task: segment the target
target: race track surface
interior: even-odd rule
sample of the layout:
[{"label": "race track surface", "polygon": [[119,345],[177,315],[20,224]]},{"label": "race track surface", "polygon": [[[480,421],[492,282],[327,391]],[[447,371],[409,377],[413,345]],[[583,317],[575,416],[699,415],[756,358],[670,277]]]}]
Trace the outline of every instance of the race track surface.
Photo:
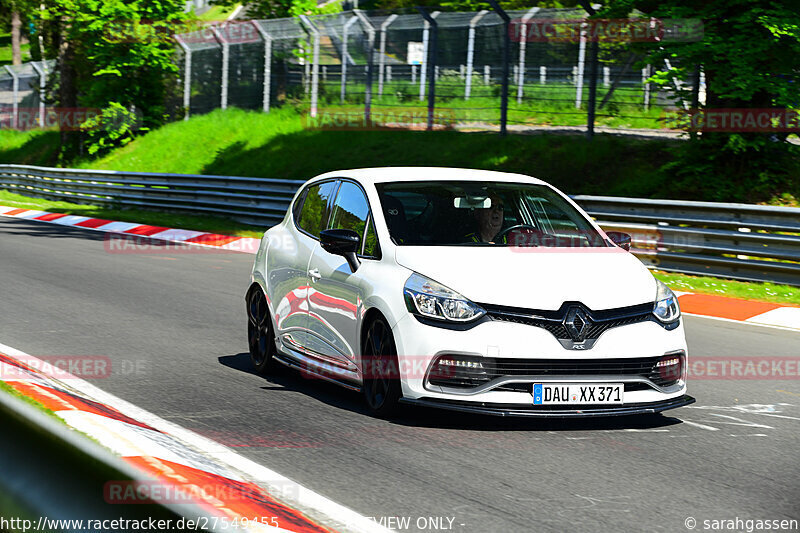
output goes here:
[{"label": "race track surface", "polygon": [[[35,356],[97,355],[110,357],[115,372],[92,383],[153,413],[213,439],[342,504],[397,530],[512,531],[686,531],[685,519],[694,517],[701,531],[704,519],[800,519],[800,379],[720,379],[691,381],[689,391],[699,402],[663,415],[582,421],[507,420],[409,408],[398,421],[375,420],[366,414],[359,395],[289,372],[271,381],[252,374],[247,354],[244,296],[253,255],[176,247],[149,253],[109,253],[101,233],[21,220],[0,220],[0,294],[2,298],[0,341]],[[798,358],[800,332],[685,316],[690,356]]]}]

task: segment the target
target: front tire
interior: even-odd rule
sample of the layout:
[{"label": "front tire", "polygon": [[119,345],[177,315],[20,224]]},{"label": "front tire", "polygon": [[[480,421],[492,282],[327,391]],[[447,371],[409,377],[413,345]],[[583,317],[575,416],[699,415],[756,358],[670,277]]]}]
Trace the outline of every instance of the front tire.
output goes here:
[{"label": "front tire", "polygon": [[365,338],[362,361],[364,369],[363,391],[366,403],[373,416],[388,417],[396,412],[402,395],[401,390],[397,353],[391,330],[383,318],[377,318],[370,325]]},{"label": "front tire", "polygon": [[274,359],[275,349],[275,337],[271,318],[266,299],[260,288],[255,288],[249,293],[247,310],[248,316],[248,343],[251,362],[256,372],[261,375],[270,375],[276,373],[278,362]]}]

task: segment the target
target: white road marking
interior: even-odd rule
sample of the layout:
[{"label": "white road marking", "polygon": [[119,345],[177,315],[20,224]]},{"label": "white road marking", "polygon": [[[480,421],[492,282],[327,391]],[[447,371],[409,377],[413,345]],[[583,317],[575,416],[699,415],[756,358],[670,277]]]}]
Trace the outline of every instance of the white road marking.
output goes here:
[{"label": "white road marking", "polygon": [[681,421],[686,424],[710,431],[719,431],[719,428],[714,427],[684,419],[684,420]]},{"label": "white road marking", "polygon": [[730,416],[716,413],[711,413],[710,415],[737,421],[735,422],[718,421],[718,423],[724,424],[745,426],[750,427],[762,428],[769,429],[775,429],[771,426],[759,424],[735,417]]},{"label": "white road marking", "polygon": [[[190,447],[242,473],[257,483],[265,485],[270,494],[295,494],[297,497],[287,503],[324,515],[352,531],[387,533],[391,531],[366,517],[313,491],[266,467],[237,454],[225,446],[159,417],[103,390],[79,378],[71,378],[66,381],[53,380],[66,389],[72,389],[94,400],[112,407],[125,415],[170,435]],[[8,356],[28,360],[37,359],[21,351],[0,343],[0,351]],[[295,491],[286,489],[291,486]]]}]

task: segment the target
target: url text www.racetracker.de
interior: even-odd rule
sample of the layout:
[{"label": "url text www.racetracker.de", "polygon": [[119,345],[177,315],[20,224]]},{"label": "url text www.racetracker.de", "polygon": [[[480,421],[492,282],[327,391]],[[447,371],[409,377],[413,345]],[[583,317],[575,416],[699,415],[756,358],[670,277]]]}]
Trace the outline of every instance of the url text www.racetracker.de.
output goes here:
[{"label": "url text www.racetracker.de", "polygon": [[12,517],[0,517],[0,531],[16,531],[23,533],[30,531],[79,531],[83,533],[102,533],[114,531],[149,531],[224,530],[228,529],[243,530],[256,525],[261,525],[280,528],[277,517],[238,517],[234,518],[222,517],[199,517],[192,519],[185,518],[175,519],[157,519],[153,518],[131,519],[124,518],[110,519],[53,519],[43,516],[35,520]]}]

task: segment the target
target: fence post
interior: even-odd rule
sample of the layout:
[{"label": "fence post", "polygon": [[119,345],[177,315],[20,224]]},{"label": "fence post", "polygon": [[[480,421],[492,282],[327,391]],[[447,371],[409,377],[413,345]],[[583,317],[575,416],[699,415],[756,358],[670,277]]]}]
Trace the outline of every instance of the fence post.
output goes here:
[{"label": "fence post", "polygon": [[319,59],[320,33],[318,29],[310,20],[306,15],[300,15],[300,19],[313,36],[311,74],[311,98],[309,115],[313,118],[317,117],[318,107],[319,71]]},{"label": "fence post", "polygon": [[264,112],[269,112],[270,108],[271,74],[272,38],[261,26],[258,22],[254,21],[252,22],[256,30],[261,36],[264,42],[264,72],[263,99],[262,106]]},{"label": "fence post", "polygon": [[504,137],[507,133],[508,93],[509,85],[510,44],[510,18],[506,12],[502,9],[497,0],[489,0],[489,2],[496,13],[502,18],[504,27],[503,38],[503,58],[501,98],[500,121],[500,135]]},{"label": "fence post", "polygon": [[579,49],[578,64],[576,74],[576,103],[575,105],[576,109],[580,109],[582,101],[583,75],[585,64],[586,33],[586,24],[582,22],[581,27]]},{"label": "fence post", "polygon": [[611,86],[610,85],[610,67],[604,66],[603,69],[603,83],[605,87]]},{"label": "fence post", "polygon": [[587,136],[589,139],[593,138],[596,109],[597,83],[598,79],[598,68],[599,42],[597,38],[594,38],[590,44],[589,64],[589,93],[587,115]]},{"label": "fence post", "polygon": [[19,82],[19,78],[10,66],[6,65],[5,68],[9,73],[12,77],[12,126],[13,130],[18,128],[18,104]]},{"label": "fence post", "polygon": [[470,22],[468,37],[467,58],[465,89],[465,100],[468,100],[470,96],[474,57],[474,46],[476,27],[477,23],[489,12],[486,10],[481,10],[478,14],[473,17]]},{"label": "fence post", "polygon": [[642,69],[641,73],[642,77],[643,89],[643,103],[645,111],[649,110],[650,102],[650,84],[646,81],[650,76],[649,72],[650,70],[650,65],[648,65]]},{"label": "fence post", "polygon": [[180,35],[175,35],[175,39],[184,51],[185,55],[184,77],[183,98],[183,106],[185,110],[184,120],[188,120],[190,117],[191,91],[192,61],[192,54],[191,50]]},{"label": "fence post", "polygon": [[[429,84],[428,95],[427,124],[427,130],[432,131],[433,129],[435,104],[435,91],[437,62],[438,25],[435,19],[439,12],[435,12],[431,15],[422,7],[417,7],[426,22],[426,32],[430,26],[432,29],[428,41],[429,47],[424,47],[430,56],[427,60],[427,67],[428,71],[427,75]],[[423,69],[422,74],[426,74]]]},{"label": "fence post", "polygon": [[541,85],[545,85],[546,83],[546,79],[547,73],[546,75],[547,70],[546,66],[540,66],[539,69],[539,80]]},{"label": "fence post", "polygon": [[229,64],[229,55],[230,51],[229,44],[217,27],[212,26],[212,31],[217,40],[219,41],[222,47],[222,64],[221,87],[221,109],[227,109],[228,103]]},{"label": "fence post", "polygon": [[411,83],[412,85],[416,84],[416,65],[411,65]]},{"label": "fence post", "polygon": [[45,123],[45,105],[44,100],[46,88],[46,63],[43,59],[41,69],[35,62],[31,62],[31,66],[36,72],[39,77],[39,86],[40,90],[39,101],[39,127],[44,127]]},{"label": "fence post", "polygon": [[522,17],[521,24],[518,34],[520,38],[519,49],[519,62],[518,69],[517,92],[517,103],[520,105],[523,97],[525,70],[525,61],[527,34],[527,22],[541,9],[538,7],[533,7]]},{"label": "fence post", "polygon": [[490,66],[488,65],[484,65],[484,82],[485,86],[490,84]]},{"label": "fence post", "polygon": [[340,98],[340,102],[344,103],[346,95],[347,64],[350,59],[348,51],[348,35],[350,26],[358,20],[358,16],[354,16],[347,21],[343,26],[342,57]]},{"label": "fence post", "polygon": [[388,27],[398,16],[397,14],[392,14],[380,25],[380,46],[379,67],[378,90],[378,95],[382,97],[383,91],[384,79],[385,57],[386,35],[386,31]]},{"label": "fence post", "polygon": [[367,59],[366,72],[365,95],[364,112],[365,128],[371,124],[371,110],[372,88],[373,66],[374,61],[373,54],[375,42],[375,28],[369,19],[358,9],[353,11],[360,20],[368,33],[368,40],[366,57]]},{"label": "fence post", "polygon": [[[428,74],[428,58],[429,46],[430,24],[427,18],[425,19],[423,33],[423,60],[420,71],[420,81],[419,100],[422,101],[425,96],[425,87]],[[429,16],[433,20],[439,13],[437,10],[430,15],[427,15],[427,10],[423,16],[424,17]]]}]

